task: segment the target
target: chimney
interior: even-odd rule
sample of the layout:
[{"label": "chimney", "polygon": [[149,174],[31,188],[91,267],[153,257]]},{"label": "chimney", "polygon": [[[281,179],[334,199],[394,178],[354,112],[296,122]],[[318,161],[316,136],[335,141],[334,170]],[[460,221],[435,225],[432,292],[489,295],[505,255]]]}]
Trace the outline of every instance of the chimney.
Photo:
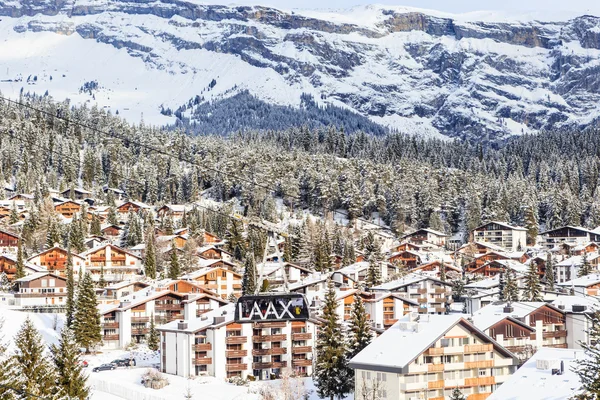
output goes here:
[{"label": "chimney", "polygon": [[214,317],[214,321],[213,324],[216,325],[220,324],[225,322],[225,317],[221,317],[223,316],[219,317]]},{"label": "chimney", "polygon": [[119,307],[120,308],[122,308],[127,307],[131,305],[131,302],[129,301],[121,301]]},{"label": "chimney", "polygon": [[180,320],[178,323],[177,328],[178,326],[178,330],[186,330],[188,328],[188,324],[184,320]]},{"label": "chimney", "polygon": [[514,307],[510,306],[512,305],[508,305],[504,307],[503,312],[506,313],[512,313],[514,311]]}]

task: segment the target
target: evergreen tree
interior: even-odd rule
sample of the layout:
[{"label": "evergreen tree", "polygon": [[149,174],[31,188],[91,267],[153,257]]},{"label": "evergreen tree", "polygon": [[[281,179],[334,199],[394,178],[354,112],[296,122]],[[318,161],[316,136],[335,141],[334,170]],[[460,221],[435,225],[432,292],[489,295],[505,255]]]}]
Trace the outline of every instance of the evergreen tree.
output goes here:
[{"label": "evergreen tree", "polygon": [[87,400],[90,395],[90,390],[87,384],[87,377],[79,363],[79,356],[80,352],[75,340],[73,333],[68,327],[64,327],[61,332],[58,346],[54,345],[50,346],[52,358],[57,376],[57,384],[60,398]]},{"label": "evergreen tree", "polygon": [[230,222],[230,227],[226,234],[227,246],[227,250],[231,253],[236,260],[242,260],[244,256],[244,239],[242,235],[243,231],[243,226],[241,222],[232,218]]},{"label": "evergreen tree", "polygon": [[106,287],[107,283],[105,279],[104,268],[104,267],[102,264],[100,270],[100,275],[98,283],[98,287],[102,288]]},{"label": "evergreen tree", "polygon": [[446,281],[446,266],[443,260],[440,260],[440,280],[444,282]]},{"label": "evergreen tree", "polygon": [[85,240],[84,234],[82,231],[81,225],[77,216],[77,214],[75,214],[70,224],[69,231],[69,243],[75,250],[78,254],[86,250],[84,242]]},{"label": "evergreen tree", "polygon": [[101,343],[102,339],[100,317],[97,306],[97,300],[92,279],[90,274],[86,272],[78,288],[78,292],[76,306],[76,310],[73,323],[73,330],[78,344],[86,348],[86,352],[89,352],[89,349]]},{"label": "evergreen tree", "polygon": [[13,201],[10,209],[9,218],[9,224],[11,224],[11,225],[16,223],[19,222],[19,217],[15,201]]},{"label": "evergreen tree", "polygon": [[532,261],[529,266],[528,271],[524,278],[523,297],[523,301],[539,301],[542,299],[541,292],[538,267],[536,262]]},{"label": "evergreen tree", "polygon": [[284,246],[283,259],[286,262],[291,262],[292,260],[292,242],[291,238],[289,236],[285,237],[285,242]]},{"label": "evergreen tree", "polygon": [[162,227],[166,235],[173,235],[175,225],[173,219],[172,214],[169,212],[163,220],[163,225]]},{"label": "evergreen tree", "polygon": [[71,329],[74,318],[75,312],[75,296],[74,273],[73,268],[72,255],[69,247],[67,255],[66,276],[66,285],[67,295],[65,304],[66,310],[66,319],[65,323],[67,328]]},{"label": "evergreen tree", "polygon": [[583,253],[581,257],[581,265],[578,271],[577,277],[581,277],[586,276],[592,273],[592,268],[589,262],[587,251],[584,249]]},{"label": "evergreen tree", "polygon": [[25,264],[23,250],[23,240],[19,238],[18,242],[17,253],[17,258],[15,266],[16,270],[15,278],[18,279],[23,278],[25,275]]},{"label": "evergreen tree", "polygon": [[144,263],[145,271],[145,275],[150,279],[156,279],[157,268],[156,259],[156,253],[154,241],[154,236],[150,228],[149,231],[146,242],[145,254]]},{"label": "evergreen tree", "polygon": [[93,235],[98,236],[102,236],[101,225],[100,219],[96,213],[93,213],[91,222],[90,227],[90,234]]},{"label": "evergreen tree", "polygon": [[452,392],[449,400],[466,400],[466,398],[458,387],[456,387]]},{"label": "evergreen tree", "polygon": [[46,244],[46,248],[48,249],[52,248],[61,242],[61,231],[57,221],[55,221],[53,217],[49,217],[48,220],[47,227]]},{"label": "evergreen tree", "polygon": [[367,315],[364,304],[360,295],[355,293],[352,306],[349,324],[348,356],[346,357],[350,360],[371,343],[372,336]]},{"label": "evergreen tree", "polygon": [[242,284],[242,295],[251,295],[255,293],[258,284],[257,280],[258,276],[256,262],[254,258],[254,253],[248,252],[246,255],[246,259],[244,267],[244,274]]},{"label": "evergreen tree", "polygon": [[154,314],[151,315],[149,331],[147,339],[147,344],[149,349],[153,351],[157,351],[159,349],[160,341],[160,337],[158,332],[156,329],[155,323]]},{"label": "evergreen tree", "polygon": [[28,393],[28,397],[35,396],[51,398],[55,398],[56,384],[55,386],[56,378],[53,368],[44,351],[44,342],[40,334],[34,326],[31,320],[27,318],[21,327],[15,338],[16,350],[13,359],[15,370],[14,381],[13,386],[18,390]]},{"label": "evergreen tree", "polygon": [[[15,370],[14,359],[9,356],[3,336],[0,335],[0,399],[5,400],[16,400],[15,384],[16,380],[14,379],[16,371]],[[0,333],[3,332],[5,320],[0,316]]]},{"label": "evergreen tree", "polygon": [[169,277],[174,280],[178,278],[181,274],[180,266],[178,258],[177,251],[178,251],[174,244],[171,250],[170,258],[169,271]]},{"label": "evergreen tree", "polygon": [[576,360],[576,366],[574,370],[579,377],[581,384],[581,389],[583,392],[580,396],[575,398],[590,400],[600,399],[600,311],[595,311],[591,317],[591,328],[586,332],[589,338],[589,344],[585,342],[579,342],[587,357]]},{"label": "evergreen tree", "polygon": [[511,268],[507,268],[504,274],[505,275],[504,286],[502,292],[502,297],[504,301],[510,302],[519,301],[519,290],[516,278],[515,273]]},{"label": "evergreen tree", "polygon": [[381,284],[380,267],[379,263],[376,261],[370,261],[367,271],[367,275],[365,279],[365,283],[368,288],[372,288]]},{"label": "evergreen tree", "polygon": [[[118,225],[119,223],[116,208],[113,206],[111,206],[108,211],[107,218],[107,222],[111,225],[119,226]],[[111,193],[110,190],[109,193]]]},{"label": "evergreen tree", "polygon": [[316,343],[316,357],[315,370],[313,376],[314,381],[319,397],[334,400],[334,398],[341,398],[353,389],[352,380],[353,372],[349,369],[347,355],[348,353],[346,344],[343,339],[342,327],[336,310],[337,308],[336,295],[333,282],[329,281],[328,290],[325,295],[321,316],[323,322],[318,331]]},{"label": "evergreen tree", "polygon": [[548,253],[546,262],[544,279],[545,277],[545,283],[548,290],[553,291],[555,290],[555,280],[556,282],[555,272],[554,261],[551,253]]},{"label": "evergreen tree", "polygon": [[529,204],[526,208],[524,217],[525,221],[525,227],[527,230],[527,234],[526,241],[527,245],[531,246],[535,246],[537,238],[539,231],[539,227],[535,210],[533,205]]}]

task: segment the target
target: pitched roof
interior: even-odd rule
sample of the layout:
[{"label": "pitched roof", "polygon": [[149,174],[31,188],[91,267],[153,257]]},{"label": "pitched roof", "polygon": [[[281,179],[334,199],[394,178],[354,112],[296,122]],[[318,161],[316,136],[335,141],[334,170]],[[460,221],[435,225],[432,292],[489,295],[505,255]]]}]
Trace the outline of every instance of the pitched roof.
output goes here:
[{"label": "pitched roof", "polygon": [[532,313],[542,307],[549,307],[559,312],[564,313],[563,311],[548,303],[539,301],[541,302],[511,302],[509,306],[513,309],[509,312],[505,312],[505,308],[509,305],[505,302],[497,302],[487,305],[476,312],[473,317],[491,315],[501,315],[522,318]]},{"label": "pitched roof", "polygon": [[559,286],[570,287],[572,286],[575,287],[588,287],[600,283],[600,273],[590,274],[585,276],[579,277],[569,281],[556,284]]},{"label": "pitched roof", "polygon": [[386,290],[388,291],[393,290],[416,283],[426,280],[430,280],[440,284],[446,285],[450,286],[451,284],[432,277],[427,275],[420,274],[414,273],[410,273],[402,278],[392,281],[384,283],[374,287],[370,289],[375,290]]},{"label": "pitched roof", "polygon": [[522,227],[514,226],[511,225],[507,223],[498,221],[492,221],[485,223],[474,229],[474,230],[478,230],[488,225],[492,224],[496,224],[501,226],[507,229],[513,230],[526,231],[526,229]]},{"label": "pitched roof", "polygon": [[66,280],[66,278],[64,278],[50,272],[36,272],[21,278],[15,280],[15,282],[29,282],[43,277],[49,275],[53,277],[54,278],[62,280]]}]

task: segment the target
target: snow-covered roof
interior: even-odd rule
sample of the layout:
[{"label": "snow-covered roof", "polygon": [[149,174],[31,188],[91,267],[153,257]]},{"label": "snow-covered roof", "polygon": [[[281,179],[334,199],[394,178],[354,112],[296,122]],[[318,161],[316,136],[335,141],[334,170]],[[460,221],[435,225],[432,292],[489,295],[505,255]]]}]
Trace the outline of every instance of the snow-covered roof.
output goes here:
[{"label": "snow-covered roof", "polygon": [[568,225],[546,231],[540,233],[539,235],[544,235],[548,233],[563,229],[568,228],[581,231],[584,232],[598,235],[599,233],[580,226],[576,226]]},{"label": "snow-covered roof", "polygon": [[402,238],[406,238],[412,236],[417,233],[420,232],[427,232],[437,236],[445,237],[449,236],[448,235],[442,232],[438,231],[428,228],[421,228],[423,229],[418,229],[415,231],[406,235],[402,236]]},{"label": "snow-covered roof", "polygon": [[336,271],[346,274],[352,274],[360,272],[366,270],[369,266],[369,262],[364,261],[362,262],[357,262],[347,266],[340,269]]},{"label": "snow-covered roof", "polygon": [[568,287],[588,287],[600,283],[600,273],[590,274],[585,276],[579,277],[572,280],[556,284],[559,286]]},{"label": "snow-covered roof", "polygon": [[586,306],[585,312],[589,312],[591,311],[600,309],[600,300],[595,297],[589,296],[582,296],[560,295],[551,304],[564,311],[568,313],[574,312],[579,313],[579,311],[573,311],[573,306]]},{"label": "snow-covered roof", "polygon": [[124,281],[116,283],[110,285],[105,287],[104,289],[114,290],[118,290],[132,285],[142,285],[146,287],[150,286],[149,284],[144,282],[138,281],[131,281],[127,280],[129,281]]},{"label": "snow-covered roof", "polygon": [[514,226],[511,225],[507,223],[498,221],[490,221],[474,229],[474,230],[478,230],[490,224],[496,224],[501,226],[507,229],[514,230],[522,231],[526,231],[526,229],[522,227]]},{"label": "snow-covered roof", "polygon": [[392,281],[384,283],[374,287],[370,289],[375,290],[394,290],[406,286],[420,282],[426,280],[430,280],[434,281],[438,283],[450,285],[448,283],[440,280],[423,274],[410,273],[402,278]]},{"label": "snow-covered roof", "polygon": [[[217,326],[222,324],[231,322],[234,320],[235,304],[231,303],[206,313],[200,317],[184,321],[188,326],[184,329],[179,329],[179,323],[183,321],[177,320],[173,321],[159,327],[157,329],[161,331],[176,331],[181,332],[194,333],[212,326]],[[217,325],[214,324],[214,317],[224,317],[224,320]]]},{"label": "snow-covered roof", "polygon": [[475,313],[472,317],[473,324],[478,328],[484,332],[488,329],[492,327],[502,320],[507,319],[522,326],[527,328],[528,330],[535,331],[534,329],[524,324],[520,321],[507,314],[503,314],[481,313],[483,314]]},{"label": "snow-covered roof", "polygon": [[[566,259],[558,263],[557,265],[562,267],[579,266],[583,264],[583,258],[582,254],[577,256],[573,256]],[[588,262],[590,262],[597,259],[600,255],[595,252],[591,252],[593,253],[587,253]]]},{"label": "snow-covered roof", "polygon": [[[550,399],[564,399],[571,398],[578,390],[581,385],[579,377],[573,370],[577,359],[582,359],[586,357],[582,350],[549,348],[544,347],[539,349],[533,356],[489,396],[488,400]],[[552,369],[559,368],[562,361],[564,369],[563,375],[552,375]]]},{"label": "snow-covered roof", "polygon": [[52,277],[64,280],[66,278],[63,278],[57,275],[53,274],[49,272],[36,272],[15,280],[15,282],[29,282],[43,277],[49,275],[53,276]]},{"label": "snow-covered roof", "polygon": [[474,289],[488,289],[498,287],[500,283],[499,282],[499,276],[495,276],[493,277],[487,278],[482,280],[476,281],[470,283],[465,285],[465,288]]},{"label": "snow-covered roof", "polygon": [[505,312],[505,308],[509,305],[505,302],[497,302],[488,305],[482,308],[475,313],[473,317],[482,316],[497,315],[510,316],[520,318],[527,316],[541,307],[545,306],[555,307],[545,302],[514,302],[510,303],[511,311],[509,312]]}]

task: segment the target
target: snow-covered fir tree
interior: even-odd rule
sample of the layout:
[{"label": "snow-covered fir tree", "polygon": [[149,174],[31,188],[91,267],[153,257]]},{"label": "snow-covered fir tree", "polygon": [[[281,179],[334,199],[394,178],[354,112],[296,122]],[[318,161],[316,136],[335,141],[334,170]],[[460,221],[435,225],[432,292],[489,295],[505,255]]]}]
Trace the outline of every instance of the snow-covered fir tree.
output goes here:
[{"label": "snow-covered fir tree", "polygon": [[522,301],[538,301],[542,300],[540,279],[539,278],[539,271],[537,262],[531,261],[529,265],[528,271],[524,278],[523,283],[523,290]]},{"label": "snow-covered fir tree", "polygon": [[90,395],[90,389],[87,385],[87,376],[84,372],[80,362],[80,350],[75,340],[72,330],[65,326],[62,330],[58,345],[50,345],[50,351],[56,374],[56,386],[58,390],[58,396],[63,398],[83,400],[87,400]]},{"label": "snow-covered fir tree", "polygon": [[91,275],[87,271],[78,286],[76,309],[73,324],[73,329],[77,343],[86,349],[87,352],[102,342],[100,317],[97,305],[98,303]]}]

